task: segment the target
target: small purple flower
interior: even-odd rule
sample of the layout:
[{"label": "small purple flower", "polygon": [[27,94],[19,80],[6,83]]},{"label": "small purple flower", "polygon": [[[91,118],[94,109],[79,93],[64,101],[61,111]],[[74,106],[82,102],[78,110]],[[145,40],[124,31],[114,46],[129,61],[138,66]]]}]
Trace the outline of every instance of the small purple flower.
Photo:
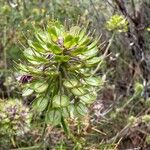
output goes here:
[{"label": "small purple flower", "polygon": [[30,83],[28,82],[32,81],[32,76],[30,75],[22,75],[22,76],[17,78],[18,81],[22,83]]},{"label": "small purple flower", "polygon": [[57,43],[59,46],[63,46],[64,41],[63,37],[59,37],[57,41]]},{"label": "small purple flower", "polygon": [[45,57],[48,59],[51,59],[53,56],[53,54],[49,54]]}]

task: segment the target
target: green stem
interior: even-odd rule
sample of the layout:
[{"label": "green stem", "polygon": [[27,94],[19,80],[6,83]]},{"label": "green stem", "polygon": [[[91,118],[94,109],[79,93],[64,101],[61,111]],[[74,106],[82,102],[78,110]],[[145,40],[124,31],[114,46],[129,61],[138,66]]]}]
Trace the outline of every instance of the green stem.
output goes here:
[{"label": "green stem", "polygon": [[77,139],[72,133],[68,125],[68,124],[64,118],[65,117],[62,117],[61,122],[62,125],[65,133],[73,142],[77,144],[78,143],[79,143]]},{"label": "green stem", "polygon": [[93,72],[91,76],[95,75],[98,70],[99,70],[103,60],[107,55],[109,49],[113,41],[115,34],[115,32],[113,32],[111,39],[109,41],[108,46],[107,46],[105,51],[102,57],[102,59],[99,63],[96,68]]},{"label": "green stem", "polygon": [[15,140],[13,135],[11,138],[11,141],[14,147],[16,147],[16,145]]}]

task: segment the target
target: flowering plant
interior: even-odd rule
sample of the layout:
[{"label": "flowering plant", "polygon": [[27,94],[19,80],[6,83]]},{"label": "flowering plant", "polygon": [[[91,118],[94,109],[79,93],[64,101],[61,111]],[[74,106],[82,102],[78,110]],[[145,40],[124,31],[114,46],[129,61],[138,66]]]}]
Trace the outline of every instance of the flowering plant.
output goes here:
[{"label": "flowering plant", "polygon": [[30,113],[29,108],[25,106],[18,100],[8,100],[6,101],[0,100],[0,130],[1,134],[17,135],[21,135],[29,131],[30,127],[30,123],[32,114]]},{"label": "flowering plant", "polygon": [[24,87],[22,96],[28,96],[33,93],[37,96],[33,102],[33,108],[38,111],[44,113],[46,122],[55,125],[61,123],[62,119],[70,117],[74,118],[88,113],[88,108],[87,106],[94,102],[97,96],[96,91],[97,87],[101,86],[103,82],[103,78],[97,77],[94,73],[94,68],[99,64],[103,63],[103,57],[97,57],[98,51],[97,43],[99,39],[93,40],[93,38],[86,34],[86,29],[77,26],[71,27],[69,31],[62,25],[58,21],[54,22],[50,22],[46,29],[47,30],[35,29],[35,38],[32,40],[28,40],[28,47],[23,52],[27,62],[26,64],[21,63],[18,65],[20,72],[21,76],[20,81]]}]

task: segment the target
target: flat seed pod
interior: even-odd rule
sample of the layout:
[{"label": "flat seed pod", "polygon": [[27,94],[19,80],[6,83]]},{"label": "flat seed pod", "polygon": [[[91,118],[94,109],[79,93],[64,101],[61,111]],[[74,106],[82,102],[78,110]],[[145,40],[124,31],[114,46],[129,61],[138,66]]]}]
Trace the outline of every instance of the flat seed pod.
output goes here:
[{"label": "flat seed pod", "polygon": [[63,84],[64,84],[65,87],[69,88],[73,88],[77,86],[78,85],[78,81],[74,79],[68,79],[70,80],[65,80]]},{"label": "flat seed pod", "polygon": [[76,110],[78,114],[83,116],[87,114],[88,114],[88,109],[85,104],[81,103],[80,103],[76,106]]},{"label": "flat seed pod", "polygon": [[40,97],[36,99],[35,99],[33,103],[33,108],[39,112],[41,112],[45,110],[48,104],[48,99],[46,98]]},{"label": "flat seed pod", "polygon": [[65,95],[55,95],[53,99],[53,106],[54,108],[65,107],[69,105],[69,98]]},{"label": "flat seed pod", "polygon": [[49,123],[53,125],[58,125],[61,121],[61,115],[60,111],[56,110],[50,110],[52,111],[48,111],[46,114],[46,118],[45,119],[46,123]]},{"label": "flat seed pod", "polygon": [[25,97],[30,95],[35,91],[32,89],[26,88],[28,89],[24,89],[22,92],[22,96]]},{"label": "flat seed pod", "polygon": [[86,83],[92,86],[99,86],[101,82],[101,80],[97,77],[90,77],[85,79],[85,83]]},{"label": "flat seed pod", "polygon": [[44,82],[36,82],[34,86],[35,91],[38,93],[40,93],[45,92],[48,87],[48,84]]},{"label": "flat seed pod", "polygon": [[87,104],[91,104],[95,101],[97,96],[94,94],[85,94],[87,95],[80,96],[80,100],[84,103]]},{"label": "flat seed pod", "polygon": [[72,93],[77,96],[79,96],[83,95],[87,93],[87,90],[85,88],[79,87],[77,88],[75,88],[71,89]]}]

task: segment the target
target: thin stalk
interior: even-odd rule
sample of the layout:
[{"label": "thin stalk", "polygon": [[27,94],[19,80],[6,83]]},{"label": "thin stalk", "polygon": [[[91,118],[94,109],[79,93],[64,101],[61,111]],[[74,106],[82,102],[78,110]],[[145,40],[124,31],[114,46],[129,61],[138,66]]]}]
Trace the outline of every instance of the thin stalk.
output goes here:
[{"label": "thin stalk", "polygon": [[96,68],[93,72],[91,76],[95,75],[98,70],[99,70],[101,65],[104,58],[106,58],[106,57],[108,53],[108,51],[113,41],[115,34],[115,32],[113,32],[111,39],[110,39],[107,47],[102,57],[102,61],[100,61]]}]

